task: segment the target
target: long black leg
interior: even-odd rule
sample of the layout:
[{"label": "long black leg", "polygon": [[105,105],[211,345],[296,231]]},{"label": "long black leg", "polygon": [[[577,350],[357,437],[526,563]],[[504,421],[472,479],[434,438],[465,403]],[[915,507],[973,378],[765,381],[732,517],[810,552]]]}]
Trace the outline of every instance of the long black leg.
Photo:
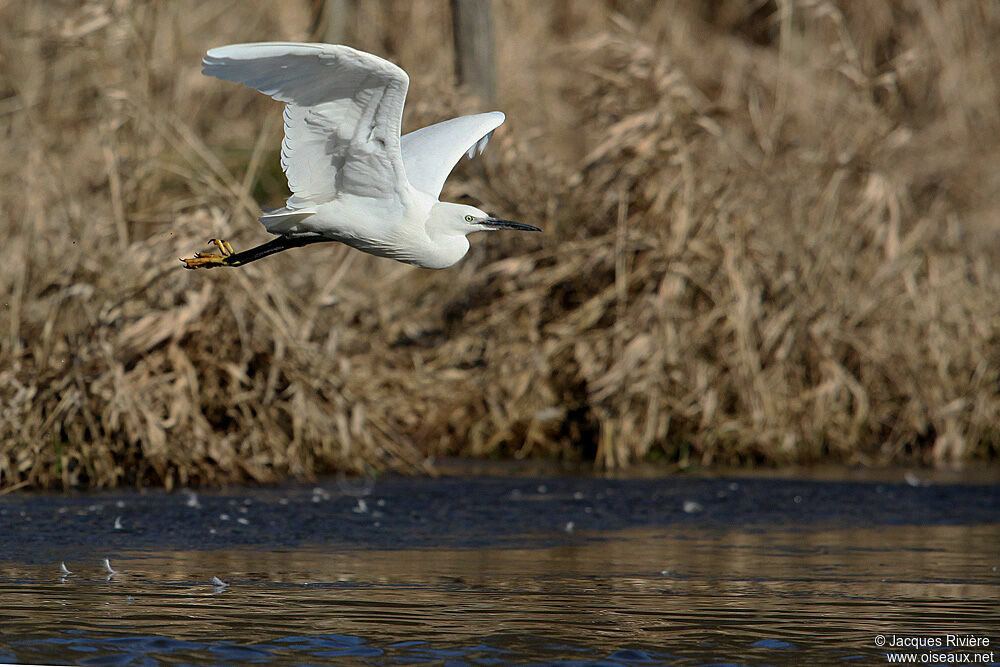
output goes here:
[{"label": "long black leg", "polygon": [[321,242],[331,242],[335,240],[318,235],[301,235],[299,236],[281,236],[271,241],[242,252],[230,255],[224,259],[223,265],[230,266],[241,266],[276,253],[293,248]]},{"label": "long black leg", "polygon": [[242,266],[248,263],[288,249],[321,242],[332,242],[332,239],[316,234],[301,234],[292,236],[281,236],[267,243],[255,247],[243,252],[229,254],[233,251],[227,242],[217,239],[210,240],[219,248],[222,254],[214,254],[198,253],[193,258],[181,259],[187,269],[210,268],[221,266]]}]

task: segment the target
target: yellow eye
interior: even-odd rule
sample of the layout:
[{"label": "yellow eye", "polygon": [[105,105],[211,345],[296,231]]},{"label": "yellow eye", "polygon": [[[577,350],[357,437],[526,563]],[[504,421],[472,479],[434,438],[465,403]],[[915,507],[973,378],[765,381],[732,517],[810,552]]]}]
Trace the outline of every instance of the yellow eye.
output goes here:
[{"label": "yellow eye", "polygon": [[466,215],[464,219],[468,222],[472,222],[475,220],[474,216],[470,215]]}]

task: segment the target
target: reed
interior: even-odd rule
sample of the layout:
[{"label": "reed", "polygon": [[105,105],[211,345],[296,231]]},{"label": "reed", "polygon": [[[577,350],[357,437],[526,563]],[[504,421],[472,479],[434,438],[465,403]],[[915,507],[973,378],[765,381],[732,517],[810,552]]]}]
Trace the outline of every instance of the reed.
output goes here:
[{"label": "reed", "polygon": [[[237,270],[186,272],[176,260],[218,236],[241,249],[265,240],[256,202],[278,205],[286,193],[277,158],[280,106],[254,93],[200,75],[199,59],[210,45],[269,39],[307,40],[313,20],[309,3],[190,0],[162,3],[121,0],[111,3],[6,3],[0,7],[0,230],[0,488],[208,485],[367,470],[427,471],[443,455],[583,460],[610,469],[649,459],[678,467],[836,462],[855,464],[967,464],[1000,456],[1000,274],[995,270],[1000,192],[995,175],[1000,146],[1000,6],[990,0],[758,3],[677,1],[497,2],[500,106],[509,114],[482,161],[462,163],[443,193],[546,228],[546,234],[474,237],[472,253],[452,270],[430,272],[326,246],[299,249]],[[453,87],[446,0],[360,2],[346,25],[350,44],[392,58],[412,74],[406,128],[486,109]]]}]

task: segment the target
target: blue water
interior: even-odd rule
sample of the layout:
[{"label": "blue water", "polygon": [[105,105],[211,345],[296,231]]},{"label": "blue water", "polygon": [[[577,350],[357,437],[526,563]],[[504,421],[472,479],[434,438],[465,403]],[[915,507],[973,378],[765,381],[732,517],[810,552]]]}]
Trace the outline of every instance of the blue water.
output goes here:
[{"label": "blue water", "polygon": [[[282,544],[278,534],[258,536],[254,547],[219,548],[211,539],[222,525],[248,526],[268,512],[238,511],[270,497],[276,509],[296,507],[270,492],[245,492],[253,501],[200,497],[207,548],[197,548],[194,527],[181,549],[171,549],[169,535],[157,547],[135,512],[115,530],[114,519],[127,511],[114,496],[38,503],[29,497],[0,507],[13,522],[47,527],[45,516],[62,517],[67,539],[52,534],[37,547],[11,544],[0,561],[0,662],[100,665],[212,664],[530,664],[701,665],[888,664],[877,638],[944,638],[950,634],[988,639],[994,652],[1000,640],[1000,524],[968,516],[943,489],[915,496],[900,506],[937,503],[956,520],[907,524],[903,519],[868,526],[859,507],[849,511],[850,520],[767,521],[745,526],[695,519],[714,510],[708,493],[678,511],[686,519],[649,522],[620,530],[580,530],[592,514],[605,511],[592,488],[560,489],[551,481],[544,490],[517,494],[508,511],[559,518],[554,530],[510,535],[497,523],[495,539],[489,539],[489,524],[475,525],[476,540],[437,539],[438,521],[412,519],[423,528],[372,549],[362,543]],[[330,505],[332,520],[393,532],[386,515],[402,500],[376,486],[359,497],[337,498],[303,492],[310,507]],[[119,541],[72,534],[75,515],[88,530],[106,523]],[[562,501],[579,504],[580,520],[572,525],[547,510]],[[829,487],[819,496],[797,489],[787,511],[831,495]],[[630,506],[622,486],[611,495],[624,517]],[[124,549],[131,529],[141,548]],[[107,556],[117,573],[108,577],[101,562]],[[956,655],[971,649],[946,647],[937,652]],[[186,502],[178,493],[155,502]],[[60,577],[60,560],[75,574]],[[436,516],[430,507],[418,508],[421,517]],[[979,509],[995,500],[980,494]],[[289,523],[305,513],[290,512]],[[214,586],[213,576],[229,585]]]}]

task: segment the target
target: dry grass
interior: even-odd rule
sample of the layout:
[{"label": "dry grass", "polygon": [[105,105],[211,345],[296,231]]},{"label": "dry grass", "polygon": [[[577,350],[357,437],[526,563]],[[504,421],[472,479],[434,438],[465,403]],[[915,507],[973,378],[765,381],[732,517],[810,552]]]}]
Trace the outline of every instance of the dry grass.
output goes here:
[{"label": "dry grass", "polygon": [[[880,0],[862,5],[814,0],[697,2],[496,0],[502,105],[510,117],[481,162],[462,164],[444,194],[481,200],[501,214],[542,225],[547,234],[476,237],[469,257],[449,271],[429,272],[330,247],[303,248],[233,271],[185,272],[175,259],[219,235],[244,248],[265,240],[255,201],[274,204],[285,195],[277,160],[280,107],[254,93],[200,76],[199,57],[211,45],[261,39],[309,39],[308,3],[181,0],[165,3],[110,0],[82,4],[10,2],[0,7],[0,128],[4,141],[0,219],[4,241],[0,278],[0,487],[217,484],[371,468],[426,469],[433,457],[447,454],[584,459],[615,468],[643,458],[687,465],[813,462],[954,464],[1000,455],[1000,277],[996,270],[1000,200],[1000,6],[990,0],[939,3]],[[452,88],[446,0],[363,2],[348,26],[352,45],[391,57],[412,73],[407,128],[483,109]]]}]

